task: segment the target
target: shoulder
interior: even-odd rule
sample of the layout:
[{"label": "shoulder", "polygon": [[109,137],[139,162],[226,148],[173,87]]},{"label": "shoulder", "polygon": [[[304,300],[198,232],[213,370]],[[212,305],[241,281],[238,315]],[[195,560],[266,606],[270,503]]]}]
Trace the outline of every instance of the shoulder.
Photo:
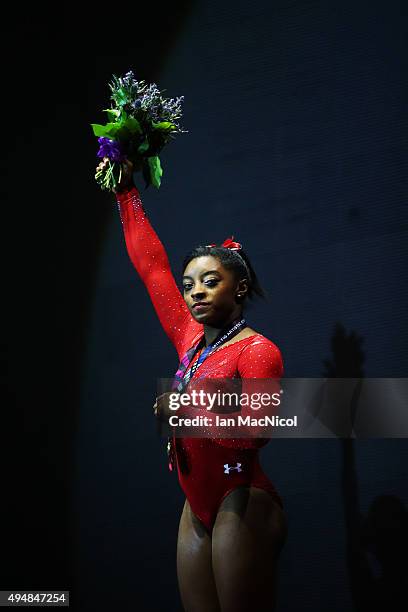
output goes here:
[{"label": "shoulder", "polygon": [[276,352],[280,354],[280,350],[276,344],[266,337],[259,333],[255,333],[247,338],[248,341],[245,345],[242,351],[248,353],[248,351],[265,350]]},{"label": "shoulder", "polygon": [[241,376],[250,377],[260,377],[258,376],[268,377],[283,376],[283,362],[281,352],[276,344],[261,334],[256,334],[250,337],[240,353],[238,361],[238,371]]}]

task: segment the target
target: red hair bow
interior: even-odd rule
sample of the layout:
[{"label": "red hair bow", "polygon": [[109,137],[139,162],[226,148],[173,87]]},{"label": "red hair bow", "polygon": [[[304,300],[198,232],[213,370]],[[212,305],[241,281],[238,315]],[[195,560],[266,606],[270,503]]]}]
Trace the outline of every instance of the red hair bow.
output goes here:
[{"label": "red hair bow", "polygon": [[[228,248],[232,250],[238,250],[242,249],[242,245],[238,242],[233,241],[233,236],[230,237],[232,238],[229,238],[225,239],[221,246],[221,247]],[[210,244],[205,246],[209,247],[215,247],[218,245],[214,244]]]}]

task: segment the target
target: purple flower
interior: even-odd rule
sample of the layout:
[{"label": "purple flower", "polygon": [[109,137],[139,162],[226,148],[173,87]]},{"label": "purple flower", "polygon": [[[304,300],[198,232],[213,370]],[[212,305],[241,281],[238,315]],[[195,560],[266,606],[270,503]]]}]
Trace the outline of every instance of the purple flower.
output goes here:
[{"label": "purple flower", "polygon": [[120,162],[124,160],[125,156],[119,142],[110,139],[105,137],[99,137],[98,140],[100,147],[97,153],[97,157],[101,158],[108,157],[111,161],[116,162]]}]

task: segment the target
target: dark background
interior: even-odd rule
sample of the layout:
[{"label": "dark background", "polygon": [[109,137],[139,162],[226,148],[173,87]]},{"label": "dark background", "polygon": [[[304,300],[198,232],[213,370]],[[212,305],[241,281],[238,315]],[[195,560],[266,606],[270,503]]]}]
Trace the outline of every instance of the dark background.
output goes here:
[{"label": "dark background", "polygon": [[[151,188],[141,194],[151,220],[166,247],[177,279],[183,254],[198,243],[220,242],[232,234],[243,243],[270,298],[247,311],[250,324],[275,342],[282,350],[287,376],[318,377],[326,372],[324,360],[331,359],[339,375],[350,375],[346,364],[358,362],[365,376],[402,377],[407,373],[406,277],[407,229],[407,5],[399,1],[226,2],[128,3],[84,15],[84,6],[11,6],[9,18],[2,21],[3,82],[2,111],[4,166],[3,193],[4,331],[2,434],[2,589],[69,589],[76,610],[180,610],[175,571],[176,528],[184,499],[175,478],[167,473],[163,442],[157,438],[151,412],[158,377],[174,374],[177,356],[160,327],[147,296],[128,259],[113,196],[101,193],[93,180],[96,144],[88,124],[102,121],[111,75],[133,70],[139,78],[157,82],[170,98],[185,94],[184,134],[163,153],[163,185],[158,192]],[[285,501],[291,531],[281,559],[279,610],[337,611],[374,609],[372,592],[393,597],[377,556],[362,549],[361,529],[374,500],[385,493],[407,502],[407,445],[405,440],[363,440],[348,443],[334,440],[277,440],[262,451],[264,466]],[[386,498],[374,524],[387,525],[388,540],[398,542],[404,518],[389,532],[389,514],[399,503]],[[388,557],[398,558],[396,546]]]}]

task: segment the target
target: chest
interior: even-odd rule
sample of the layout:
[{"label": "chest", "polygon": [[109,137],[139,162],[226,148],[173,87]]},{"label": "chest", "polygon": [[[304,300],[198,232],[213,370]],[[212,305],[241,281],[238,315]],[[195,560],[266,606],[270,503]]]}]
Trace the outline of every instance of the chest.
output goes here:
[{"label": "chest", "polygon": [[[230,378],[238,376],[238,362],[241,351],[244,347],[239,342],[239,345],[232,344],[222,348],[209,355],[196,370],[191,380],[203,377],[210,378]],[[190,365],[194,365],[199,359],[199,355],[196,355]]]}]

